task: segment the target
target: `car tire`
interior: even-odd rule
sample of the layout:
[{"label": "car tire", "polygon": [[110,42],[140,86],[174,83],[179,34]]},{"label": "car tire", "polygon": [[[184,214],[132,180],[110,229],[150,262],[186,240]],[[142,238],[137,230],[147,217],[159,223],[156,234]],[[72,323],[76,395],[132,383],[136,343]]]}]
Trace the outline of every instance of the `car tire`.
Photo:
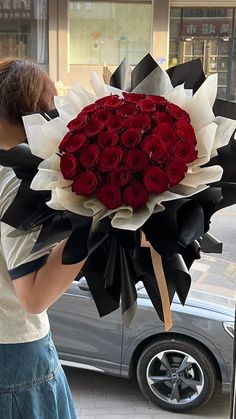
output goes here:
[{"label": "car tire", "polygon": [[137,366],[137,378],[139,386],[144,396],[157,405],[162,408],[174,412],[185,412],[199,407],[206,403],[212,396],[214,392],[216,383],[216,369],[213,360],[206,350],[196,343],[186,338],[178,337],[165,338],[158,339],[147,346],[140,356]]}]

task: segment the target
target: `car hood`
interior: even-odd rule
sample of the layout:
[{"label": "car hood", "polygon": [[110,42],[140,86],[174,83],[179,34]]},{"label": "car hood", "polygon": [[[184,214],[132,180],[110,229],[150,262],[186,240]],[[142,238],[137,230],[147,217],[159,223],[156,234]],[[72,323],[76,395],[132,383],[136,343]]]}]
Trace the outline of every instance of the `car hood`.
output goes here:
[{"label": "car hood", "polygon": [[[186,301],[186,305],[189,305],[223,313],[233,314],[236,296],[236,264],[228,261],[208,256],[204,256],[201,260],[194,262],[190,272],[192,280],[191,288]],[[140,297],[148,298],[144,288],[138,287],[138,293]],[[179,301],[177,296],[174,297],[174,302],[178,303]]]}]

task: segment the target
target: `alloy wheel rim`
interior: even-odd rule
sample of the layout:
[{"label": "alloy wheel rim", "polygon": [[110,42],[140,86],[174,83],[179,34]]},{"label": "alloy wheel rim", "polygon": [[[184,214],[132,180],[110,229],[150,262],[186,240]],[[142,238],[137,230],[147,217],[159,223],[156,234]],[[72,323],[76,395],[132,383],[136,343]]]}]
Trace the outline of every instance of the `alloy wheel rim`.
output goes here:
[{"label": "alloy wheel rim", "polygon": [[151,359],[147,367],[146,374],[147,382],[152,392],[160,399],[170,404],[183,405],[193,402],[197,398],[198,398],[202,391],[204,386],[204,375],[201,367],[194,357],[184,351],[172,350],[166,350],[158,353]]}]

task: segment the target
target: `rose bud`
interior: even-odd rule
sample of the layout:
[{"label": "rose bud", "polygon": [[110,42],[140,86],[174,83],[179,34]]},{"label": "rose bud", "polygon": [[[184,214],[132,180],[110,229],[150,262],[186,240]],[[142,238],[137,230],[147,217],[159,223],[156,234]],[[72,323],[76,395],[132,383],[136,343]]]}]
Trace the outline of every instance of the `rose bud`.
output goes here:
[{"label": "rose bud", "polygon": [[155,166],[148,166],[145,171],[144,174],[143,180],[148,192],[156,194],[163,192],[167,189],[168,185],[167,175],[166,175],[165,171]]},{"label": "rose bud", "polygon": [[187,167],[186,163],[180,158],[176,157],[170,160],[167,166],[167,172],[166,170],[167,177],[171,186],[174,186],[180,183],[180,182],[185,176],[186,170],[187,172]]},{"label": "rose bud", "polygon": [[101,203],[103,203],[104,206],[109,209],[115,209],[121,206],[122,204],[122,199],[120,189],[117,185],[113,184],[106,183],[99,187],[99,188],[96,194],[96,196]]},{"label": "rose bud", "polygon": [[99,153],[100,153],[98,146],[96,146],[95,144],[91,144],[85,148],[81,153],[79,157],[80,165],[86,169],[95,167],[97,165],[99,157]]},{"label": "rose bud", "polygon": [[138,210],[146,204],[148,200],[148,193],[145,187],[142,183],[137,181],[133,181],[130,185],[125,188],[123,195],[123,199],[126,205],[127,205],[131,206],[134,210]]},{"label": "rose bud", "polygon": [[67,153],[66,153],[61,156],[60,165],[60,169],[62,174],[65,179],[74,179],[78,171],[78,164],[77,160],[74,155]]},{"label": "rose bud", "polygon": [[78,195],[89,197],[90,196],[94,193],[98,185],[98,180],[95,174],[90,170],[88,170],[78,175],[76,179],[74,181],[72,185],[72,191]]}]

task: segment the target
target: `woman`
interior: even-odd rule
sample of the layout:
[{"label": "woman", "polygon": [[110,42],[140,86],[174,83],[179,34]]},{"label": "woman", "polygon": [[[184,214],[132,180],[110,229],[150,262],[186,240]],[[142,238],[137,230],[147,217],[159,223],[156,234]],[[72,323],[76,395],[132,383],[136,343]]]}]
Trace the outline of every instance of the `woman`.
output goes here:
[{"label": "woman", "polygon": [[[61,242],[53,247],[30,254],[38,235],[38,231],[13,238],[8,235],[14,229],[1,221],[0,226],[0,401],[1,419],[75,419],[76,415],[70,391],[63,371],[59,363],[56,351],[50,335],[48,319],[46,309],[62,295],[81,269],[83,262],[72,265],[62,265],[61,259],[65,241]],[[49,78],[36,64],[30,61],[18,59],[8,59],[0,61],[0,148],[8,150],[18,144],[26,141],[21,117],[26,113],[35,112],[48,112],[54,108],[54,103],[53,99],[56,92],[53,82]],[[2,216],[14,198],[20,183],[12,169],[0,166],[0,218]]]}]

